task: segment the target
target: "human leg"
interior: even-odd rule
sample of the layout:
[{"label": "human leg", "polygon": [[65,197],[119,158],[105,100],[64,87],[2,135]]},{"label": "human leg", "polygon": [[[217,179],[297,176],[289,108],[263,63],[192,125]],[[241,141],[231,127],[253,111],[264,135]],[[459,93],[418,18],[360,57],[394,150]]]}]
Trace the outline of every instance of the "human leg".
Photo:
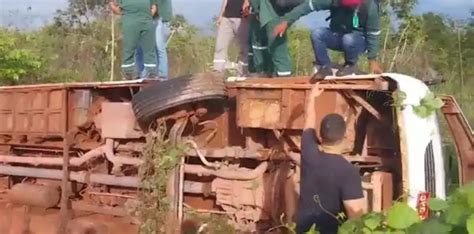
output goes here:
[{"label": "human leg", "polygon": [[237,27],[237,36],[239,43],[240,50],[239,59],[239,75],[247,75],[248,73],[248,66],[249,48],[248,44],[249,30],[249,19],[247,18],[243,18],[239,20]]},{"label": "human leg", "polygon": [[141,47],[138,47],[136,51],[135,58],[136,68],[138,72],[140,78],[144,78],[146,74],[145,73],[144,65],[143,50]]},{"label": "human leg", "polygon": [[345,62],[344,66],[335,74],[338,76],[344,76],[356,74],[357,66],[357,61],[360,54],[366,50],[366,46],[365,39],[362,33],[357,31],[355,32],[349,33],[342,35],[342,44],[344,52]]},{"label": "human leg", "polygon": [[284,77],[291,76],[292,72],[292,67],[287,40],[287,36],[286,32],[283,36],[273,36],[273,30],[276,25],[279,21],[275,20],[268,23],[265,27],[266,33],[269,40],[269,45],[268,49],[271,56],[271,63],[272,61],[274,71],[272,72],[279,77]]},{"label": "human leg", "polygon": [[140,45],[143,50],[144,58],[144,64],[146,75],[146,77],[151,78],[156,78],[157,74],[156,75],[157,60],[155,50],[156,52],[155,28],[154,24],[151,22],[145,24],[144,25],[143,23],[141,35]]},{"label": "human leg", "polygon": [[218,27],[214,57],[213,62],[213,70],[221,72],[225,71],[226,66],[228,59],[228,48],[231,42],[234,37],[234,34],[231,23],[229,18],[223,17]]},{"label": "human leg", "polygon": [[356,65],[359,55],[365,51],[366,49],[366,45],[365,38],[362,33],[362,32],[355,31],[355,32],[344,34],[342,37],[342,46],[344,51],[345,61],[346,65]]},{"label": "human leg", "polygon": [[167,79],[169,74],[168,73],[168,67],[167,46],[167,42],[169,38],[170,33],[170,29],[169,22],[163,22],[161,18],[159,18],[156,23],[156,29],[155,33],[156,43],[156,53],[158,64],[157,63],[158,69],[158,73],[159,77],[163,79]]},{"label": "human leg", "polygon": [[271,66],[271,59],[269,54],[267,45],[268,43],[267,37],[265,29],[261,28],[260,24],[255,15],[252,15],[249,22],[250,44],[249,51],[253,57],[252,61],[253,69],[256,74],[270,74],[273,70]]},{"label": "human leg", "polygon": [[138,44],[139,44],[140,32],[139,28],[137,28],[137,23],[132,19],[128,18],[124,18],[122,22],[123,43],[122,50],[122,64],[121,66],[123,74],[126,79],[133,79],[137,77],[135,66],[135,55]]},{"label": "human leg", "polygon": [[342,46],[342,39],[340,35],[331,31],[329,28],[317,28],[311,31],[311,39],[315,56],[317,66],[318,65],[330,67],[331,65],[331,61],[328,54],[328,49],[339,50],[337,51],[342,51],[343,47]]}]

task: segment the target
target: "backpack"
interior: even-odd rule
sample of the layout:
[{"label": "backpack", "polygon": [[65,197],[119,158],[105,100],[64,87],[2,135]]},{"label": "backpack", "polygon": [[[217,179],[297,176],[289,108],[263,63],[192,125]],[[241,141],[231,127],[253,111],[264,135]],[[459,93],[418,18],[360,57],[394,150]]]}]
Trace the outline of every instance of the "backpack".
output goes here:
[{"label": "backpack", "polygon": [[[368,17],[368,4],[370,0],[363,0],[361,5],[354,10],[353,23],[353,28],[358,28],[365,25]],[[339,7],[340,7],[340,0],[332,0],[331,12],[332,14],[333,9]],[[373,0],[373,2],[379,6],[379,0]],[[326,19],[326,21],[328,21],[332,18],[330,14]]]}]

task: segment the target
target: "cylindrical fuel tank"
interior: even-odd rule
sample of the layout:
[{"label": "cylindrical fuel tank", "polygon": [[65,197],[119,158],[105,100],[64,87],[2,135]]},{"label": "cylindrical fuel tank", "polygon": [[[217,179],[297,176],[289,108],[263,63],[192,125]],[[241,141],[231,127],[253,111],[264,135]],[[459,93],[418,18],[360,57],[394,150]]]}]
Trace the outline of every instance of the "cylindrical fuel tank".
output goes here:
[{"label": "cylindrical fuel tank", "polygon": [[59,187],[55,186],[49,186],[34,184],[19,183],[13,186],[8,192],[8,197],[10,201],[14,203],[32,206],[47,208],[55,207],[59,203],[60,197],[60,191]]}]

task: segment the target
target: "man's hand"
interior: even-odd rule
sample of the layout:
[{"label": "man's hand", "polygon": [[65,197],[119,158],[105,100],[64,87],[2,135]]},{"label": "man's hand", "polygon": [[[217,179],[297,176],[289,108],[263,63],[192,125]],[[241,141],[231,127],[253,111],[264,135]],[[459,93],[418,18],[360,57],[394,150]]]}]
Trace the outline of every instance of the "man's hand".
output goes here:
[{"label": "man's hand", "polygon": [[249,0],[244,0],[244,2],[242,8],[242,15],[243,17],[247,17],[249,15],[250,11],[250,5]]},{"label": "man's hand", "polygon": [[320,86],[319,82],[318,82],[312,86],[311,91],[308,97],[307,97],[305,109],[305,114],[304,129],[313,129],[315,128],[316,120],[315,103],[316,97],[320,96],[323,91],[324,91]]},{"label": "man's hand", "polygon": [[278,36],[282,37],[286,30],[287,30],[288,26],[288,22],[287,21],[283,21],[277,25],[274,29],[273,34],[275,37]]},{"label": "man's hand", "polygon": [[156,15],[157,11],[158,10],[156,5],[152,5],[151,8],[151,15],[154,16]]},{"label": "man's hand", "polygon": [[359,198],[361,199],[348,200],[344,200],[343,202],[348,218],[353,220],[354,219],[360,218],[361,216],[367,212],[367,206],[368,208],[367,200],[364,198]]},{"label": "man's hand", "polygon": [[117,15],[121,15],[122,14],[120,6],[114,1],[110,1],[109,4],[110,7],[113,13]]},{"label": "man's hand", "polygon": [[222,17],[218,17],[216,20],[216,26],[220,26],[222,19]]},{"label": "man's hand", "polygon": [[369,60],[369,65],[371,73],[376,74],[382,74],[383,72],[383,70],[380,64],[375,60]]},{"label": "man's hand", "polygon": [[324,90],[325,89],[320,88],[320,84],[318,81],[317,83],[313,85],[311,89],[310,98],[313,99],[321,95]]}]

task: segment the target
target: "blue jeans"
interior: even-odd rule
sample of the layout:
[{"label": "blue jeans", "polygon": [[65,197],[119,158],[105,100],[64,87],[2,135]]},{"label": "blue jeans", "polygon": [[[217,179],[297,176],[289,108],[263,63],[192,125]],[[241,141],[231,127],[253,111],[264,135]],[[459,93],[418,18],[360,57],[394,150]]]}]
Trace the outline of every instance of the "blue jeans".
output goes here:
[{"label": "blue jeans", "polygon": [[[161,18],[160,18],[155,21],[156,27],[156,41],[157,67],[157,73],[160,78],[164,79],[168,79],[168,63],[167,52],[166,48],[168,39],[170,34],[169,22],[163,22]],[[142,48],[137,48],[136,56],[136,60],[137,68],[142,78],[146,77],[144,66],[143,53]]]},{"label": "blue jeans", "polygon": [[329,28],[316,28],[311,33],[311,38],[316,59],[316,64],[324,66],[331,66],[332,63],[328,55],[327,48],[334,50],[344,52],[345,61],[345,65],[356,65],[359,55],[366,51],[366,41],[364,36],[362,32],[356,31],[349,33],[343,34],[331,31]]}]

